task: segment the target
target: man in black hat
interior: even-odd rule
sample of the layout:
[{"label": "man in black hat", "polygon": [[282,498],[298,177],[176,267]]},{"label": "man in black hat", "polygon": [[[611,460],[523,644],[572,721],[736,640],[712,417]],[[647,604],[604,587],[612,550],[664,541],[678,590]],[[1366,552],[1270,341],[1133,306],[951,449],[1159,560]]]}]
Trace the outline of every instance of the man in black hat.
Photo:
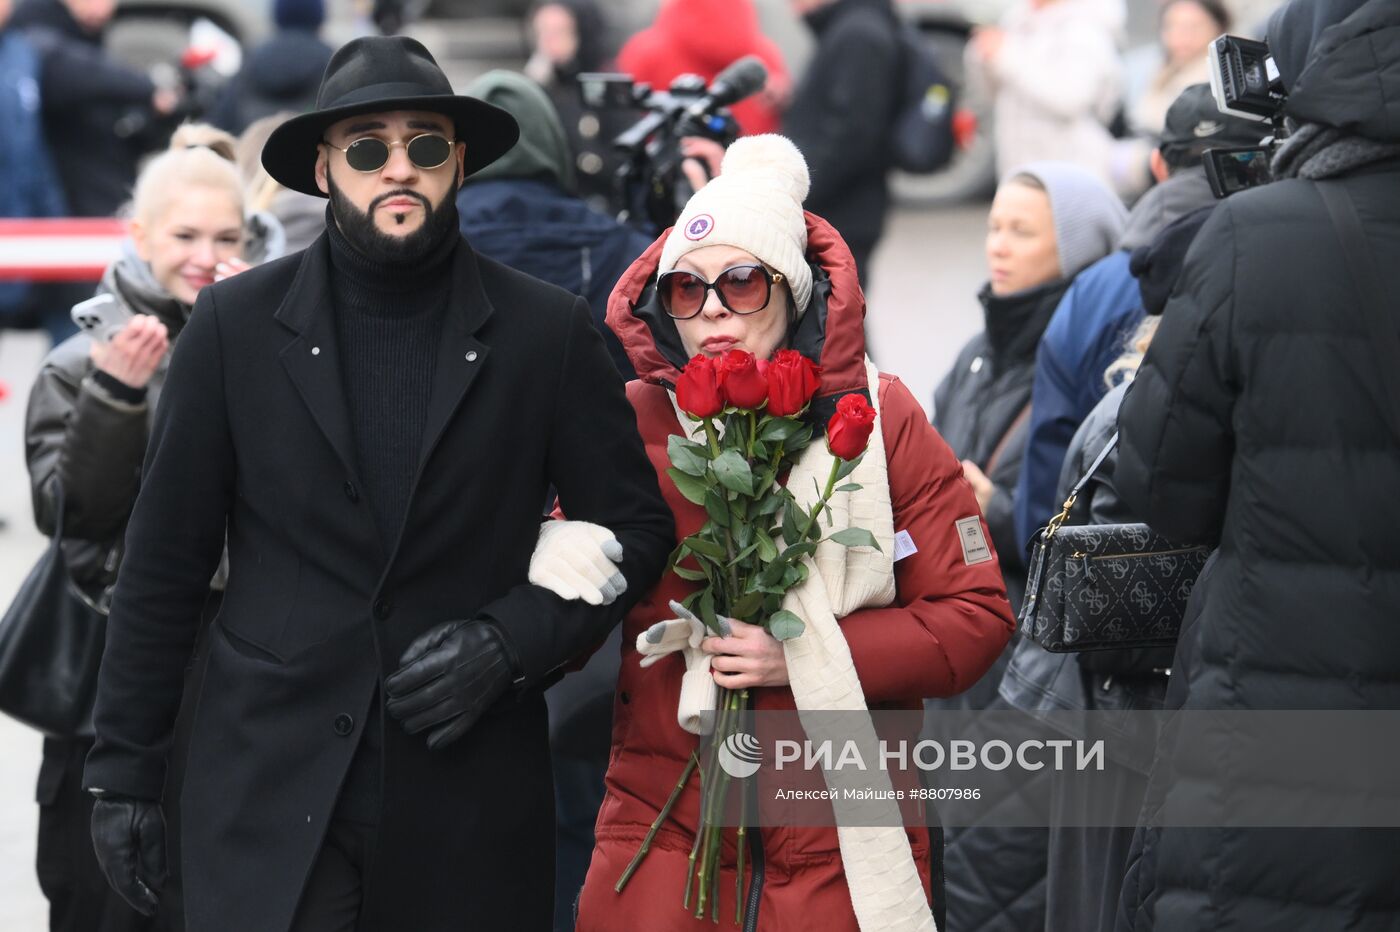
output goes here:
[{"label": "man in black hat", "polygon": [[454,197],[463,178],[508,151],[519,131],[509,114],[452,90],[422,45],[398,37],[355,40],[335,54],[323,78],[316,111],[286,122],[267,142],[262,163],[287,188],[330,197],[327,232],[305,251],[203,290],[173,361],[152,437],[113,606],[95,712],[97,738],[84,779],[94,794],[93,839],[108,879],[139,910],[155,910],[164,869],[161,797],[170,731],[203,597],[227,539],[229,582],[212,634],[181,800],[185,919],[191,931],[549,929],[552,912],[552,795],[543,691],[567,662],[603,638],[633,600],[595,608],[525,583],[546,489],[553,483],[569,516],[611,528],[625,553],[619,565],[631,593],[643,593],[660,573],[674,533],[622,388],[582,299],[477,256],[458,232]]}]

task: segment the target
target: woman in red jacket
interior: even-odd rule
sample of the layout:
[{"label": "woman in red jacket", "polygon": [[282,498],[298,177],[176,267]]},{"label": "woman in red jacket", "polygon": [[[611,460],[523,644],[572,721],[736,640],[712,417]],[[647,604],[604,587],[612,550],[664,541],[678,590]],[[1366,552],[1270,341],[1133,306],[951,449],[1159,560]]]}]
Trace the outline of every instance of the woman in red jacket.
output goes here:
[{"label": "woman in red jacket", "polygon": [[[880,412],[870,450],[872,502],[858,490],[846,504],[852,525],[881,525],[909,546],[883,548],[884,564],[864,567],[822,594],[836,620],[828,638],[853,668],[854,691],[868,708],[920,710],[922,697],[951,695],[971,686],[997,657],[1014,629],[998,566],[959,463],[900,380],[875,371],[866,358],[862,325],[865,309],[850,251],[829,224],[800,208],[808,186],[807,168],[795,146],[780,136],[742,138],[728,151],[719,177],[694,196],[675,226],[634,263],[613,292],[607,316],[640,376],[627,387],[644,441],[676,520],[678,541],[700,529],[707,515],[680,495],[668,477],[667,437],[683,432],[672,391],[688,357],[739,348],[764,359],[783,348],[796,350],[821,366],[821,384],[812,410],[829,414],[838,397],[867,392]],[[697,920],[681,904],[700,803],[697,780],[690,780],[620,895],[614,889],[698,744],[681,689],[693,697],[697,677],[728,688],[748,689],[758,711],[824,708],[788,669],[794,642],[778,642],[762,628],[733,620],[731,633],[664,656],[646,637],[658,622],[679,623],[671,606],[694,588],[669,572],[625,618],[611,758],[591,866],[579,901],[579,932],[711,928],[710,919]],[[884,835],[889,857],[905,865],[903,905],[891,902],[888,890],[873,895],[835,828],[766,827],[751,832],[745,867],[747,927],[768,931],[929,929],[930,838],[922,823]],[[728,832],[721,863],[719,915],[727,925],[735,921],[735,853]],[[917,903],[909,924],[894,923],[890,916]],[[809,581],[829,574],[819,552]],[[847,611],[850,590],[860,588],[859,609]],[[802,456],[828,455],[818,440]]]}]

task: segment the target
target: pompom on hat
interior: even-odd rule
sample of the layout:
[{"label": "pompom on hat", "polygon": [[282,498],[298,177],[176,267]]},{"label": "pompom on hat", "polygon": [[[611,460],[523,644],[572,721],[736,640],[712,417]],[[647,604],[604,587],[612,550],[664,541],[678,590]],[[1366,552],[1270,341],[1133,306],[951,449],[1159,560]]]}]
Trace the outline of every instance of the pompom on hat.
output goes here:
[{"label": "pompom on hat", "polygon": [[659,262],[658,275],[673,270],[681,257],[697,249],[721,244],[742,249],[785,277],[800,318],[812,298],[812,274],[806,258],[807,232],[802,204],[810,188],[810,175],[802,154],[788,138],[773,133],[740,138],[726,150],[719,175],[691,197],[668,237]]}]

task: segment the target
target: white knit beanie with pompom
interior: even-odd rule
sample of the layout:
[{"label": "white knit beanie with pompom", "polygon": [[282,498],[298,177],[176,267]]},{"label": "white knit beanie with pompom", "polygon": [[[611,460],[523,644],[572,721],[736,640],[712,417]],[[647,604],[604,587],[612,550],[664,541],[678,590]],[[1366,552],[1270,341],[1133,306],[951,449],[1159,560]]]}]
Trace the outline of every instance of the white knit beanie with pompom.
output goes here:
[{"label": "white knit beanie with pompom", "polygon": [[740,138],[726,150],[719,175],[691,198],[667,238],[658,267],[658,275],[673,270],[681,257],[696,249],[722,244],[746,251],[785,277],[799,316],[805,312],[812,294],[812,275],[806,259],[807,234],[802,205],[811,184],[806,162],[797,147],[787,138],[774,133]]}]

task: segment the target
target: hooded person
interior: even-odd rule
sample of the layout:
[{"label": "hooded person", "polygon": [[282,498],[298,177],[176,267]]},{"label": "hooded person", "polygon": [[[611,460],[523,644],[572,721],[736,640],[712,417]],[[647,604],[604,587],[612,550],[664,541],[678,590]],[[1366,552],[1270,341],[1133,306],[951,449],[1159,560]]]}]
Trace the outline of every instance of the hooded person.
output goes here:
[{"label": "hooded person", "polygon": [[649,246],[650,238],[590,207],[578,196],[578,174],[574,169],[565,133],[544,92],[529,79],[512,72],[495,69],[470,84],[468,92],[514,115],[521,127],[521,139],[511,151],[490,166],[475,174],[457,197],[461,230],[480,253],[586,298],[613,360],[625,381],[633,377],[632,366],[615,335],[603,323],[608,297],[624,270]]},{"label": "hooded person", "polygon": [[[977,295],[983,308],[985,329],[966,343],[934,394],[932,422],[960,459],[991,533],[1012,607],[1018,611],[1026,580],[1024,544],[1014,531],[1014,495],[1023,465],[1037,347],[1048,323],[1078,275],[1113,249],[1123,230],[1127,214],[1113,192],[1089,170],[1067,162],[1035,162],[1014,169],[1000,184],[989,215],[985,245],[988,279]],[[1035,928],[1044,911],[1045,830],[1036,828],[991,827],[979,824],[947,829],[948,918],[952,928],[980,929],[1000,922],[1015,928]],[[954,697],[926,702],[925,736],[941,741],[964,736],[939,733],[942,711],[1005,708],[996,691],[1015,645],[1009,645],[989,674],[970,690]],[[1015,813],[1028,805],[1019,785],[993,794],[999,813]],[[1012,815],[1001,826],[1033,825]]]},{"label": "hooded person", "polygon": [[[1125,504],[1168,539],[1218,547],[1214,567],[1195,584],[1191,603],[1198,620],[1179,640],[1168,696],[1191,710],[1400,710],[1400,636],[1392,622],[1400,611],[1400,581],[1392,538],[1400,516],[1400,424],[1396,420],[1393,352],[1383,350],[1400,325],[1392,295],[1400,283],[1400,6],[1389,0],[1294,0],[1270,21],[1269,41],[1288,95],[1283,111],[1295,130],[1275,157],[1276,182],[1230,196],[1215,209],[1192,245],[1155,337],[1122,404],[1116,486]],[[1231,752],[1194,756],[1170,741],[1160,746],[1151,779],[1163,792],[1144,832],[1132,889],[1125,889],[1119,928],[1136,930],[1389,929],[1400,925],[1394,879],[1400,871],[1400,846],[1394,829],[1296,827],[1355,798],[1385,798],[1392,787],[1368,785],[1366,770],[1320,785],[1271,757],[1277,742],[1236,727],[1199,736]],[[1231,818],[1259,798],[1266,789],[1287,808],[1250,816],[1249,826],[1269,817],[1276,829],[1244,828]]]},{"label": "hooded person", "polygon": [[639,118],[639,112],[622,109],[596,109],[585,105],[577,80],[580,73],[614,71],[612,60],[615,50],[606,18],[595,0],[540,0],[532,6],[527,22],[529,47],[533,50],[522,71],[546,92],[564,129],[578,180],[578,194],[600,211],[615,213],[616,177],[626,158],[613,144],[613,140]]},{"label": "hooded person", "polygon": [[1201,158],[1207,148],[1258,145],[1268,129],[1264,124],[1218,111],[1208,84],[1196,84],[1184,91],[1170,106],[1160,143],[1150,159],[1157,184],[1134,205],[1115,249],[1076,278],[1056,309],[1037,349],[1025,461],[1015,493],[1015,539],[1025,542],[1058,511],[1057,484],[1066,449],[1077,427],[1110,388],[1102,376],[1119,356],[1143,315],[1138,284],[1129,268],[1131,252],[1151,244],[1166,227],[1185,215],[1216,203]]},{"label": "hooded person", "polygon": [[314,106],[319,82],[333,51],[319,36],[325,13],[323,0],[275,0],[271,10],[275,31],[273,35],[249,51],[242,67],[227,84],[210,114],[210,121],[236,135],[240,135],[254,122],[283,111],[302,112]]},{"label": "hooded person", "polygon": [[[593,858],[580,900],[579,931],[713,928],[681,906],[700,805],[698,780],[688,779],[652,836],[648,830],[699,744],[700,716],[714,705],[717,687],[748,689],[755,710],[918,709],[922,696],[955,694],[978,680],[1009,638],[1012,624],[996,561],[959,465],[901,381],[876,370],[866,357],[862,325],[866,309],[850,252],[829,223],[801,209],[809,178],[799,151],[782,136],[742,138],[728,150],[717,178],[693,196],[677,222],[627,271],[611,298],[608,317],[639,373],[627,388],[646,447],[676,521],[678,542],[706,523],[706,511],[684,498],[667,475],[669,437],[687,435],[694,422],[678,405],[675,389],[689,358],[739,351],[780,364],[821,366],[810,421],[825,423],[839,398],[864,393],[879,410],[870,447],[852,479],[861,488],[837,493],[834,531],[845,521],[870,529],[883,548],[865,554],[822,543],[805,581],[783,603],[807,622],[803,635],[781,643],[760,626],[732,620],[728,638],[707,638],[670,608],[696,589],[677,575],[668,573],[625,619],[611,758]],[[743,862],[726,843],[719,867],[719,914],[736,916],[736,869],[743,869],[745,928],[839,932],[934,929],[929,900],[932,855],[925,821],[895,821],[902,829],[792,827],[774,823],[748,832]],[[795,463],[786,485],[800,498],[833,461],[824,444],[814,442]],[[892,563],[894,529],[906,531],[918,550]],[[619,894],[615,888],[645,838],[650,851]],[[959,523],[982,545],[973,553],[960,544]],[[757,276],[764,288],[730,288]],[[679,641],[656,633],[687,631]]]}]

